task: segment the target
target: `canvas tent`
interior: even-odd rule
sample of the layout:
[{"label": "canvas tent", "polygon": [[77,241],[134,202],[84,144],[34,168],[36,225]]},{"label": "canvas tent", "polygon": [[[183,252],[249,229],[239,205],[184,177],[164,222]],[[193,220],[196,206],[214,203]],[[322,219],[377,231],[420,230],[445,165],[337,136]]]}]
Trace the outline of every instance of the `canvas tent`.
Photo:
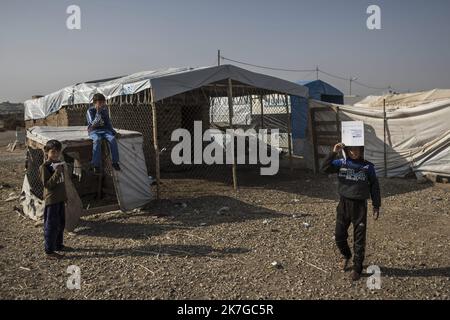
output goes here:
[{"label": "canvas tent", "polygon": [[[331,145],[339,140],[339,132],[334,136],[330,135],[339,125],[331,124],[337,119],[344,121],[364,121],[365,145],[365,154],[367,159],[375,164],[378,174],[390,177],[403,177],[414,171],[417,175],[450,176],[450,90],[431,90],[433,91],[397,95],[375,96],[366,98],[355,106],[337,105],[311,100],[310,102],[312,123],[325,125],[316,125],[311,134],[312,139],[315,143],[314,161],[318,164],[325,154],[330,151]],[[326,140],[321,133],[329,135]]]},{"label": "canvas tent", "polygon": [[[117,130],[121,136],[117,139],[122,170],[118,171],[105,168],[106,176],[94,176],[88,169],[92,148],[92,142],[89,138],[86,127],[33,127],[27,130],[28,160],[27,173],[24,179],[21,201],[24,213],[34,220],[42,218],[44,205],[42,198],[42,184],[39,173],[39,167],[43,162],[43,148],[48,140],[55,139],[61,142],[63,146],[62,155],[66,163],[65,170],[65,184],[68,197],[68,204],[66,210],[66,228],[70,231],[77,225],[79,217],[97,212],[99,207],[89,209],[84,200],[87,196],[90,203],[92,199],[91,194],[97,194],[98,192],[109,193],[113,203],[118,205],[117,209],[127,211],[144,206],[153,199],[150,183],[145,167],[145,159],[143,155],[142,145],[143,137],[139,132],[123,130]],[[108,208],[117,207],[109,203]],[[108,191],[108,183],[112,189]]]}]

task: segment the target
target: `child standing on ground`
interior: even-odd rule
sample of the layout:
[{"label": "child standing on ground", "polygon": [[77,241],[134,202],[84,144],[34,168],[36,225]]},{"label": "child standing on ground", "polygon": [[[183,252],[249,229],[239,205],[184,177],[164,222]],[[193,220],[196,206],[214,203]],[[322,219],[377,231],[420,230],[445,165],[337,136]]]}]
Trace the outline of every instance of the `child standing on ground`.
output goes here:
[{"label": "child standing on ground", "polygon": [[[345,147],[341,142],[334,146],[333,150],[325,160],[322,166],[322,171],[329,173],[338,173],[338,190],[340,197],[340,201],[337,208],[335,239],[338,248],[343,256],[343,268],[346,272],[352,254],[347,241],[348,235],[348,229],[351,223],[353,225],[354,249],[352,280],[355,281],[359,279],[362,272],[365,253],[367,216],[367,199],[371,197],[373,208],[373,216],[376,221],[378,219],[381,202],[379,183],[376,175],[374,166],[371,162],[364,160],[364,147]],[[339,151],[345,152],[345,159],[337,159]]]},{"label": "child standing on ground", "polygon": [[46,144],[44,148],[46,160],[40,167],[41,178],[43,183],[44,189],[45,210],[44,211],[44,228],[45,252],[48,258],[53,259],[59,259],[63,256],[59,254],[55,251],[64,251],[63,238],[63,234],[65,226],[65,203],[67,199],[64,181],[64,164],[60,160],[60,155],[62,147],[61,143],[56,140],[49,140]]}]

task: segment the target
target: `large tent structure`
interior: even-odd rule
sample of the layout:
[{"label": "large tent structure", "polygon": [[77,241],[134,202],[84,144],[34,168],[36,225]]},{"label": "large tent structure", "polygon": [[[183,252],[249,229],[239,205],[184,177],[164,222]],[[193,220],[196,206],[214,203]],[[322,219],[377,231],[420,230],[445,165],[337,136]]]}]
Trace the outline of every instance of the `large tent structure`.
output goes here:
[{"label": "large tent structure", "polygon": [[436,89],[432,91],[403,94],[392,94],[381,96],[370,96],[353,106],[332,104],[310,100],[310,113],[312,125],[311,136],[314,146],[313,161],[317,170],[324,155],[330,151],[331,145],[340,140],[339,133],[340,121],[364,121],[365,155],[367,159],[375,164],[378,174],[390,177],[404,177],[413,172],[419,177],[426,175],[434,177],[442,176],[450,177],[450,90],[442,90]]},{"label": "large tent structure", "polygon": [[[220,66],[193,68],[173,68],[155,71],[148,71],[111,79],[84,82],[67,87],[46,96],[25,101],[25,117],[27,129],[33,126],[78,126],[85,125],[85,114],[95,93],[102,93],[106,97],[114,128],[141,132],[143,136],[144,154],[149,175],[156,176],[159,197],[161,172],[169,172],[194,167],[190,165],[174,165],[171,160],[171,150],[177,142],[171,141],[171,134],[176,129],[183,128],[194,134],[194,121],[201,121],[203,132],[213,126],[214,110],[226,108],[227,112],[225,123],[221,123],[221,129],[242,127],[237,109],[246,105],[257,114],[263,114],[268,105],[268,101],[278,100],[278,104],[283,106],[285,124],[290,123],[289,104],[288,96],[308,97],[308,88],[298,84],[274,77],[249,71],[232,65],[222,65]],[[235,190],[237,186],[236,163],[232,163],[230,172]],[[292,154],[290,142],[288,154]],[[260,126],[256,129],[264,128]]]}]

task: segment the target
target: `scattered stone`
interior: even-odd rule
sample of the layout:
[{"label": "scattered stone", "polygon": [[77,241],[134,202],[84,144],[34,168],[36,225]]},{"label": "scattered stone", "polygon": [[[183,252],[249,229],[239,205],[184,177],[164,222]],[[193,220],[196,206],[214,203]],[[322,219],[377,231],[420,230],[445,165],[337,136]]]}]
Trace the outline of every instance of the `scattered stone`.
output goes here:
[{"label": "scattered stone", "polygon": [[264,219],[262,223],[264,224],[268,224],[272,221],[269,219]]},{"label": "scattered stone", "polygon": [[304,221],[303,226],[306,228],[310,228],[311,226],[309,223],[305,222]]},{"label": "scattered stone", "polygon": [[206,226],[208,224],[206,223],[200,223],[199,226]]},{"label": "scattered stone", "polygon": [[281,269],[282,267],[282,265],[277,261],[273,261],[271,264],[271,266],[277,269]]},{"label": "scattered stone", "polygon": [[217,211],[217,215],[223,215],[227,214],[230,210],[230,208],[226,206],[225,206],[221,208]]}]

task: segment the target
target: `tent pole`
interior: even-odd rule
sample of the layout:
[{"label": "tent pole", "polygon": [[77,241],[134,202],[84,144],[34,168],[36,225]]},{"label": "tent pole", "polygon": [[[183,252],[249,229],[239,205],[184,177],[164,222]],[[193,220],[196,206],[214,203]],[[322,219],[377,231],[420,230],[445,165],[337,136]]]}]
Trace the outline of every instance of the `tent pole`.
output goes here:
[{"label": "tent pole", "polygon": [[231,141],[230,145],[231,145],[233,149],[232,152],[232,167],[233,187],[235,192],[237,192],[237,171],[234,150],[235,152],[234,143],[234,137],[232,120],[233,118],[233,102],[232,85],[232,81],[230,77],[228,80],[228,96],[229,118],[229,125],[232,132],[231,135]]},{"label": "tent pole", "polygon": [[291,115],[289,111],[288,95],[286,93],[285,98],[285,103],[287,118],[288,142],[288,146],[289,164],[290,170],[293,171],[292,158],[292,148],[291,129]]},{"label": "tent pole", "polygon": [[251,120],[253,116],[253,97],[251,94],[249,97],[250,114],[250,122],[251,124]]},{"label": "tent pole", "polygon": [[264,127],[264,117],[263,102],[263,96],[261,95],[259,96],[261,111],[260,113],[261,117],[261,129],[265,128]]},{"label": "tent pole", "polygon": [[157,118],[156,103],[154,100],[154,93],[153,88],[150,89],[151,97],[152,118],[153,126],[153,139],[155,155],[155,168],[157,187],[157,192],[156,197],[159,201],[160,197],[160,159],[158,142],[157,127]]},{"label": "tent pole", "polygon": [[384,151],[384,177],[387,177],[387,159],[386,134],[386,121],[387,123],[386,114],[386,101],[387,100],[383,99],[383,133]]}]

